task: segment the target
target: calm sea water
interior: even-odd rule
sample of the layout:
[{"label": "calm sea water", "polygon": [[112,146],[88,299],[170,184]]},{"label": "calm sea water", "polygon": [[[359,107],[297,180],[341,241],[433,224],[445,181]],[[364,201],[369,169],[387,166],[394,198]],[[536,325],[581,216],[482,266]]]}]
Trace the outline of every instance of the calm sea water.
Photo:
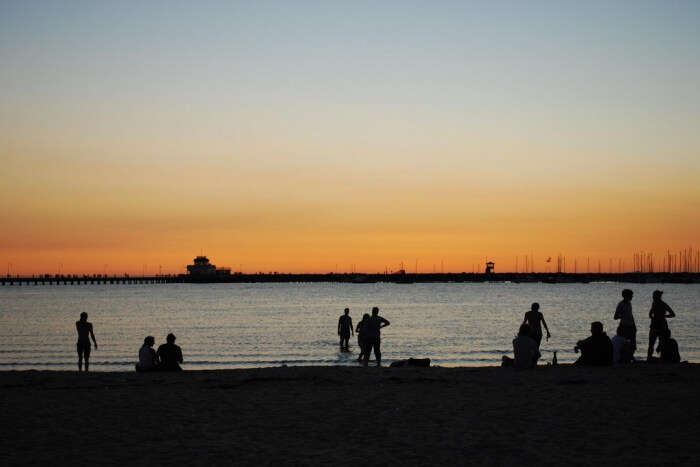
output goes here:
[{"label": "calm sea water", "polygon": [[576,357],[572,349],[576,341],[589,335],[590,321],[601,320],[612,337],[615,327],[613,313],[623,287],[631,287],[635,293],[633,308],[639,331],[638,357],[645,357],[652,290],[664,289],[664,298],[678,315],[669,322],[683,359],[700,362],[700,285],[595,283],[589,284],[436,283],[424,284],[341,284],[292,283],[286,284],[156,284],[150,285],[6,286],[0,289],[0,369],[73,369],[76,365],[74,324],[82,311],[88,312],[100,349],[93,349],[91,364],[93,370],[131,370],[145,335],[155,335],[157,346],[172,331],[183,350],[186,369],[208,369],[295,365],[356,365],[358,347],[353,337],[350,354],[338,352],[337,320],[344,307],[350,307],[354,323],[373,306],[380,306],[380,314],[392,322],[381,334],[384,362],[410,357],[430,357],[436,365],[499,365],[502,354],[512,354],[511,342],[531,302],[538,301],[554,337],[541,343],[545,360],[550,360],[555,349],[561,362],[572,362]]}]

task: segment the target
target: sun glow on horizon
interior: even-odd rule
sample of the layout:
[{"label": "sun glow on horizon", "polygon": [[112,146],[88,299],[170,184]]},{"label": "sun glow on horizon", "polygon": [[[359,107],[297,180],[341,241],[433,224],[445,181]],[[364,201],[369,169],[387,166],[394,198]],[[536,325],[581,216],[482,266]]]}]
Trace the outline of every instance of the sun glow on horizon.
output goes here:
[{"label": "sun glow on horizon", "polygon": [[700,244],[700,136],[700,61],[699,4],[691,3],[590,6],[447,1],[439,6],[401,3],[341,5],[306,3],[172,5],[156,2],[145,5],[7,2],[0,5],[0,163],[0,263],[10,274],[179,273],[201,249],[218,265],[248,272],[322,272],[408,270],[481,271],[486,258],[495,260],[497,271],[514,271],[531,254],[535,271],[547,271],[546,258],[566,254],[568,271],[591,262],[593,270],[631,268],[634,254],[644,250],[659,258]]}]

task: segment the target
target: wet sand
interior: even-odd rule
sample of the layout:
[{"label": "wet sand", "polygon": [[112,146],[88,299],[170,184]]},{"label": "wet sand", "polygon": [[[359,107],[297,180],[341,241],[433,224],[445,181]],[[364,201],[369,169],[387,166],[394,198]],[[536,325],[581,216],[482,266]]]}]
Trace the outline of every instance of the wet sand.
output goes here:
[{"label": "wet sand", "polygon": [[530,373],[498,368],[398,368],[300,367],[215,371],[196,371],[171,374],[40,372],[0,372],[0,406],[2,416],[0,464],[157,465],[168,463],[184,465],[442,465],[591,465],[697,464],[700,457],[700,365],[636,365],[628,367],[586,369],[567,366],[541,367]]}]

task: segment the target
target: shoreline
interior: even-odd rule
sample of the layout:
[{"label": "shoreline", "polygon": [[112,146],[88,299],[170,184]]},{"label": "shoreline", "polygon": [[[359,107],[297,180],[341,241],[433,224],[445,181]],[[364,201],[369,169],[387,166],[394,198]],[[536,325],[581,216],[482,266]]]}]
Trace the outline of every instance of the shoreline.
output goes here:
[{"label": "shoreline", "polygon": [[635,364],[621,367],[587,368],[568,365],[540,366],[530,372],[497,367],[366,368],[348,367],[280,367],[222,370],[192,370],[175,373],[95,372],[78,375],[76,371],[0,371],[1,409],[5,419],[1,433],[6,447],[0,455],[5,464],[49,463],[59,455],[64,463],[105,465],[178,462],[196,464],[290,465],[331,463],[340,465],[381,464],[433,465],[438,463],[502,465],[527,464],[561,465],[655,463],[693,465],[700,453],[696,435],[700,409],[695,399],[700,391],[700,364]]}]

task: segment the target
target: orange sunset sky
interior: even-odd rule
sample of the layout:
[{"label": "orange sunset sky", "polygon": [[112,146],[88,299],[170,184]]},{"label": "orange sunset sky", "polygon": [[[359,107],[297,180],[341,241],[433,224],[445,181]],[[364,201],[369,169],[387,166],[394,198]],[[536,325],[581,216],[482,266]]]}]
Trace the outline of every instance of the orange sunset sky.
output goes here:
[{"label": "orange sunset sky", "polygon": [[580,263],[623,259],[630,270],[634,251],[662,253],[698,245],[700,221],[700,43],[698,2],[690,2],[608,3],[440,2],[274,3],[132,4],[3,2],[0,6],[0,265],[3,273],[178,273],[202,250],[217,265],[245,271],[324,272],[397,270],[403,260],[407,269],[461,271],[482,270],[485,257],[496,261],[496,271],[515,270],[515,257],[533,254],[535,270],[546,270],[545,257],[566,254],[570,270],[576,257]]}]

